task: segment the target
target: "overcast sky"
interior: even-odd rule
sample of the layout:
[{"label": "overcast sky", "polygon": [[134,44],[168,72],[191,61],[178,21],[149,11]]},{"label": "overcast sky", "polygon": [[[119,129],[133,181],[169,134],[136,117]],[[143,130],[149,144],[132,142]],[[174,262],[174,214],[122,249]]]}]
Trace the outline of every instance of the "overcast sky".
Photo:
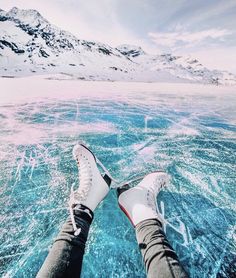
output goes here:
[{"label": "overcast sky", "polygon": [[156,53],[165,52],[177,54],[190,54],[199,59],[204,65],[213,68],[225,69],[236,73],[236,0],[0,0],[0,8],[6,11],[15,6],[19,8],[27,9],[31,8],[36,9],[46,18],[52,23],[75,34],[78,38],[99,41],[115,46],[125,43],[139,45],[148,52]]}]

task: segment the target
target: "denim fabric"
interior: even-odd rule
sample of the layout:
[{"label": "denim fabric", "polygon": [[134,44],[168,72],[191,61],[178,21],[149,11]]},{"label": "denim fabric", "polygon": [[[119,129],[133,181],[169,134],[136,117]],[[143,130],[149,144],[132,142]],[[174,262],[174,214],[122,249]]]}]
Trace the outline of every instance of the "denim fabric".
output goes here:
[{"label": "denim fabric", "polygon": [[187,278],[188,276],[182,267],[175,252],[169,244],[163,231],[161,223],[156,219],[149,219],[141,222],[135,227],[137,240],[143,257],[144,264],[146,269],[147,277],[150,278]]},{"label": "denim fabric", "polygon": [[[81,233],[77,236],[75,236],[70,217],[67,219],[53,245],[44,263],[37,276],[37,278],[57,278],[61,277],[72,278],[80,277],[85,246],[88,235],[90,225],[92,221],[87,213],[75,212],[75,219],[77,227],[81,227]],[[186,278],[188,277],[181,265],[176,254],[168,242],[164,233],[160,222],[156,219],[148,219],[140,223],[135,227],[137,240],[142,254],[148,278]]]},{"label": "denim fabric", "polygon": [[[75,214],[75,221],[77,227],[81,228],[81,233],[77,236],[75,236],[70,216],[62,227],[60,232],[53,245],[42,267],[36,277],[39,278],[53,278],[64,277],[68,278],[75,277],[80,277],[81,270],[86,241],[88,236],[89,228],[92,220],[87,214],[80,211],[76,211]],[[90,215],[93,215],[92,211]]]}]

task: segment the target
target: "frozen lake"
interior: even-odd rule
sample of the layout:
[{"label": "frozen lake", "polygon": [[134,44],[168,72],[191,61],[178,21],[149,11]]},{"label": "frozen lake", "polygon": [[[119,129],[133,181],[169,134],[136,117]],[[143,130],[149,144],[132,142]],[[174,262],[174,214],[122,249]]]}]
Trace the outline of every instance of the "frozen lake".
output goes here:
[{"label": "frozen lake", "polygon": [[[231,277],[236,270],[235,262],[236,258],[235,215],[236,209],[235,172],[236,150],[236,99],[235,88],[224,88],[200,85],[86,82],[71,80],[60,81],[37,78],[24,78],[20,79],[0,79],[0,202],[1,220],[0,277],[34,277],[43,262],[49,247],[68,214],[67,202],[71,185],[77,182],[77,167],[72,157],[72,149],[77,140],[86,143],[114,176],[121,181],[159,169],[165,169],[172,177],[170,186],[160,193],[158,200],[159,209],[166,221],[165,227],[168,238],[191,277]],[[96,211],[94,221],[91,227],[87,251],[84,261],[83,277],[145,277],[141,256],[136,243],[133,229],[118,207],[114,189]]]}]

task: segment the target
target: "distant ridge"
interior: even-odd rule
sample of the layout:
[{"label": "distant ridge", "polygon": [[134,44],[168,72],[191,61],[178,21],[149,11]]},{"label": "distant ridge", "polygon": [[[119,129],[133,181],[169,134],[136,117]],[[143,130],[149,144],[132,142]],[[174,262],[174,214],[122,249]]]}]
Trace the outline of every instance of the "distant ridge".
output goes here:
[{"label": "distant ridge", "polygon": [[79,39],[69,32],[60,29],[53,25],[36,10],[24,10],[14,7],[8,13],[0,9],[0,76],[25,76],[38,74],[59,73],[69,75],[73,78],[89,80],[132,81],[155,82],[187,82],[230,85],[236,85],[236,76],[226,71],[210,70],[205,67],[197,60],[188,56],[175,56],[171,54],[155,55],[151,55],[145,52],[140,46],[122,45],[115,48],[105,44],[93,41],[88,41]]}]

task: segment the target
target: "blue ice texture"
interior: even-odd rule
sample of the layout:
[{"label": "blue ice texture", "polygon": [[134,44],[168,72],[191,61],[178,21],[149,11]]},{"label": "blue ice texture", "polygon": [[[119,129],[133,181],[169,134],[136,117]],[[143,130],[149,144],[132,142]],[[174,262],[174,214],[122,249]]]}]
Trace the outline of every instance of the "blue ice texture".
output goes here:
[{"label": "blue ice texture", "polygon": [[[78,173],[77,166],[72,156],[72,149],[76,142],[81,141],[87,144],[117,180],[124,181],[162,168],[170,174],[171,180],[169,187],[161,191],[157,199],[158,209],[164,220],[164,228],[168,239],[178,255],[180,260],[190,277],[218,277],[235,277],[236,269],[235,202],[236,198],[235,183],[236,139],[235,109],[236,95],[177,94],[159,93],[149,93],[145,91],[141,94],[132,94],[117,99],[107,97],[96,99],[90,96],[67,99],[46,99],[22,102],[18,104],[8,103],[0,105],[0,230],[0,277],[35,277],[42,264],[55,237],[68,215],[68,201],[71,184],[78,184]],[[113,189],[95,212],[95,218],[91,226],[83,267],[82,277],[146,277],[141,255],[137,245],[133,228],[118,207],[116,193]]]}]

